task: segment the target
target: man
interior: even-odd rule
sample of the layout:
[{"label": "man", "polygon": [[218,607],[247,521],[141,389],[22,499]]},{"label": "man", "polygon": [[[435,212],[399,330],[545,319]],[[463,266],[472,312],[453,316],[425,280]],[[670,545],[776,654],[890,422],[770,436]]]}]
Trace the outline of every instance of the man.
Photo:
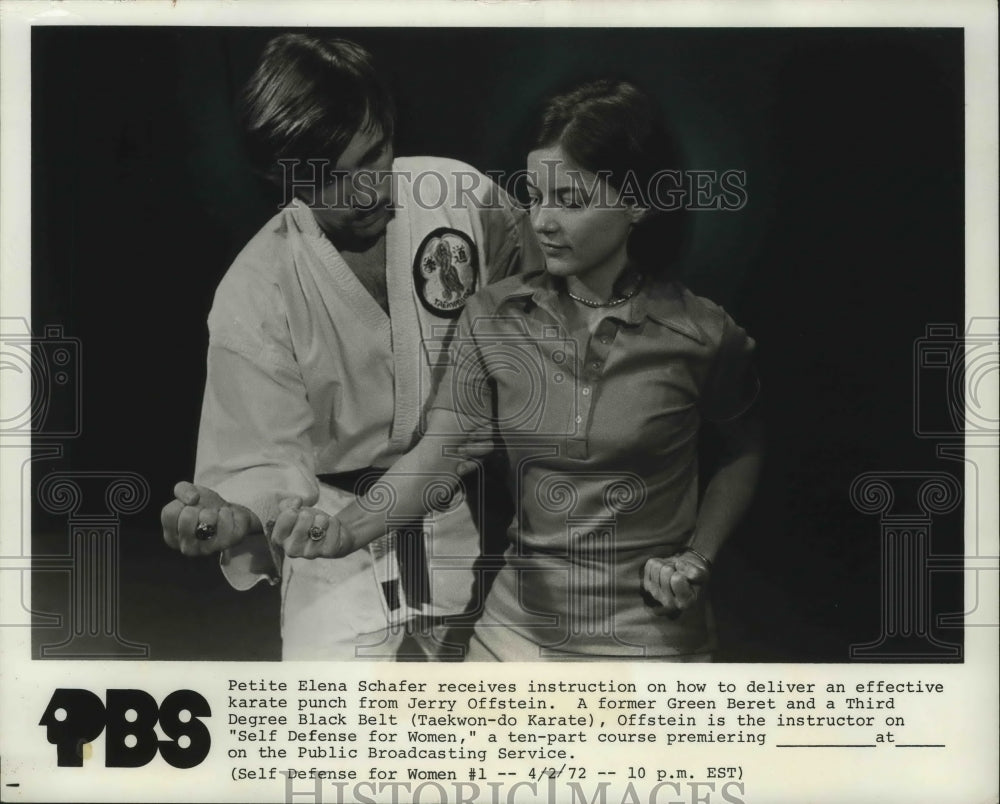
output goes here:
[{"label": "man", "polygon": [[[352,42],[289,34],[271,40],[245,90],[241,120],[255,167],[295,196],[245,247],[218,287],[209,320],[208,372],[199,435],[195,484],[179,483],[161,516],[166,543],[188,555],[221,552],[222,568],[233,587],[245,589],[265,577],[282,583],[283,658],[393,658],[402,644],[406,622],[462,611],[474,586],[470,566],[480,547],[469,506],[458,505],[418,523],[396,523],[398,530],[369,547],[337,560],[282,556],[264,534],[279,514],[280,500],[334,515],[413,443],[435,374],[434,358],[467,297],[483,284],[534,266],[539,258],[526,216],[487,177],[456,161],[433,158],[393,159],[394,105],[367,52]],[[326,522],[303,514],[319,540]]]}]

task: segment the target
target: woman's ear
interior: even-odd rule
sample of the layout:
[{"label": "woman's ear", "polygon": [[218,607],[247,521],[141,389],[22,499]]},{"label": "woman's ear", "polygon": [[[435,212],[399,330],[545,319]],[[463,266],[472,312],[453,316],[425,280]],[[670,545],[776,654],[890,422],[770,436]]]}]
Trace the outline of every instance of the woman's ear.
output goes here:
[{"label": "woman's ear", "polygon": [[650,208],[636,204],[629,204],[627,208],[627,213],[632,225],[637,225],[648,217],[650,213]]}]

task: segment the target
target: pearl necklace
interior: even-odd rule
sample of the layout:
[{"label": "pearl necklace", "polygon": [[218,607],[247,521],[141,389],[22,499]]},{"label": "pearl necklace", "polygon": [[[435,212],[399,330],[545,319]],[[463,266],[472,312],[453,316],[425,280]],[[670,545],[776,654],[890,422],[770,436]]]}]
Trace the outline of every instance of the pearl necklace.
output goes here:
[{"label": "pearl necklace", "polygon": [[605,302],[600,302],[580,297],[570,291],[566,287],[566,292],[571,299],[592,308],[608,308],[617,306],[622,304],[634,297],[639,290],[642,284],[642,277],[640,276],[631,290],[625,295],[613,298]]}]

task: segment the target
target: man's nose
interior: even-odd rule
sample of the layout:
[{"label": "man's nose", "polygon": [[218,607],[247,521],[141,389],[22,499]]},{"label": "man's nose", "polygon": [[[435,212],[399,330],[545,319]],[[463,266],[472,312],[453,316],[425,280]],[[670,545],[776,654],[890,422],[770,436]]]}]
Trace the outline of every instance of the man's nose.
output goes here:
[{"label": "man's nose", "polygon": [[368,210],[391,204],[393,184],[391,171],[384,171],[372,170],[363,176],[359,175],[355,177],[352,205],[357,209]]}]

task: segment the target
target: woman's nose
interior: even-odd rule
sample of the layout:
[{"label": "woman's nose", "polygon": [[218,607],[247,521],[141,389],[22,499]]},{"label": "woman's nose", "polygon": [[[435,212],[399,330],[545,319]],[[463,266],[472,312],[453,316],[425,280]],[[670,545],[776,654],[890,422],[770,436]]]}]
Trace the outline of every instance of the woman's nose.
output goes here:
[{"label": "woman's nose", "polygon": [[538,232],[550,232],[554,230],[556,225],[551,213],[551,210],[546,208],[544,203],[540,202],[535,204],[531,209],[531,220],[534,230]]}]

